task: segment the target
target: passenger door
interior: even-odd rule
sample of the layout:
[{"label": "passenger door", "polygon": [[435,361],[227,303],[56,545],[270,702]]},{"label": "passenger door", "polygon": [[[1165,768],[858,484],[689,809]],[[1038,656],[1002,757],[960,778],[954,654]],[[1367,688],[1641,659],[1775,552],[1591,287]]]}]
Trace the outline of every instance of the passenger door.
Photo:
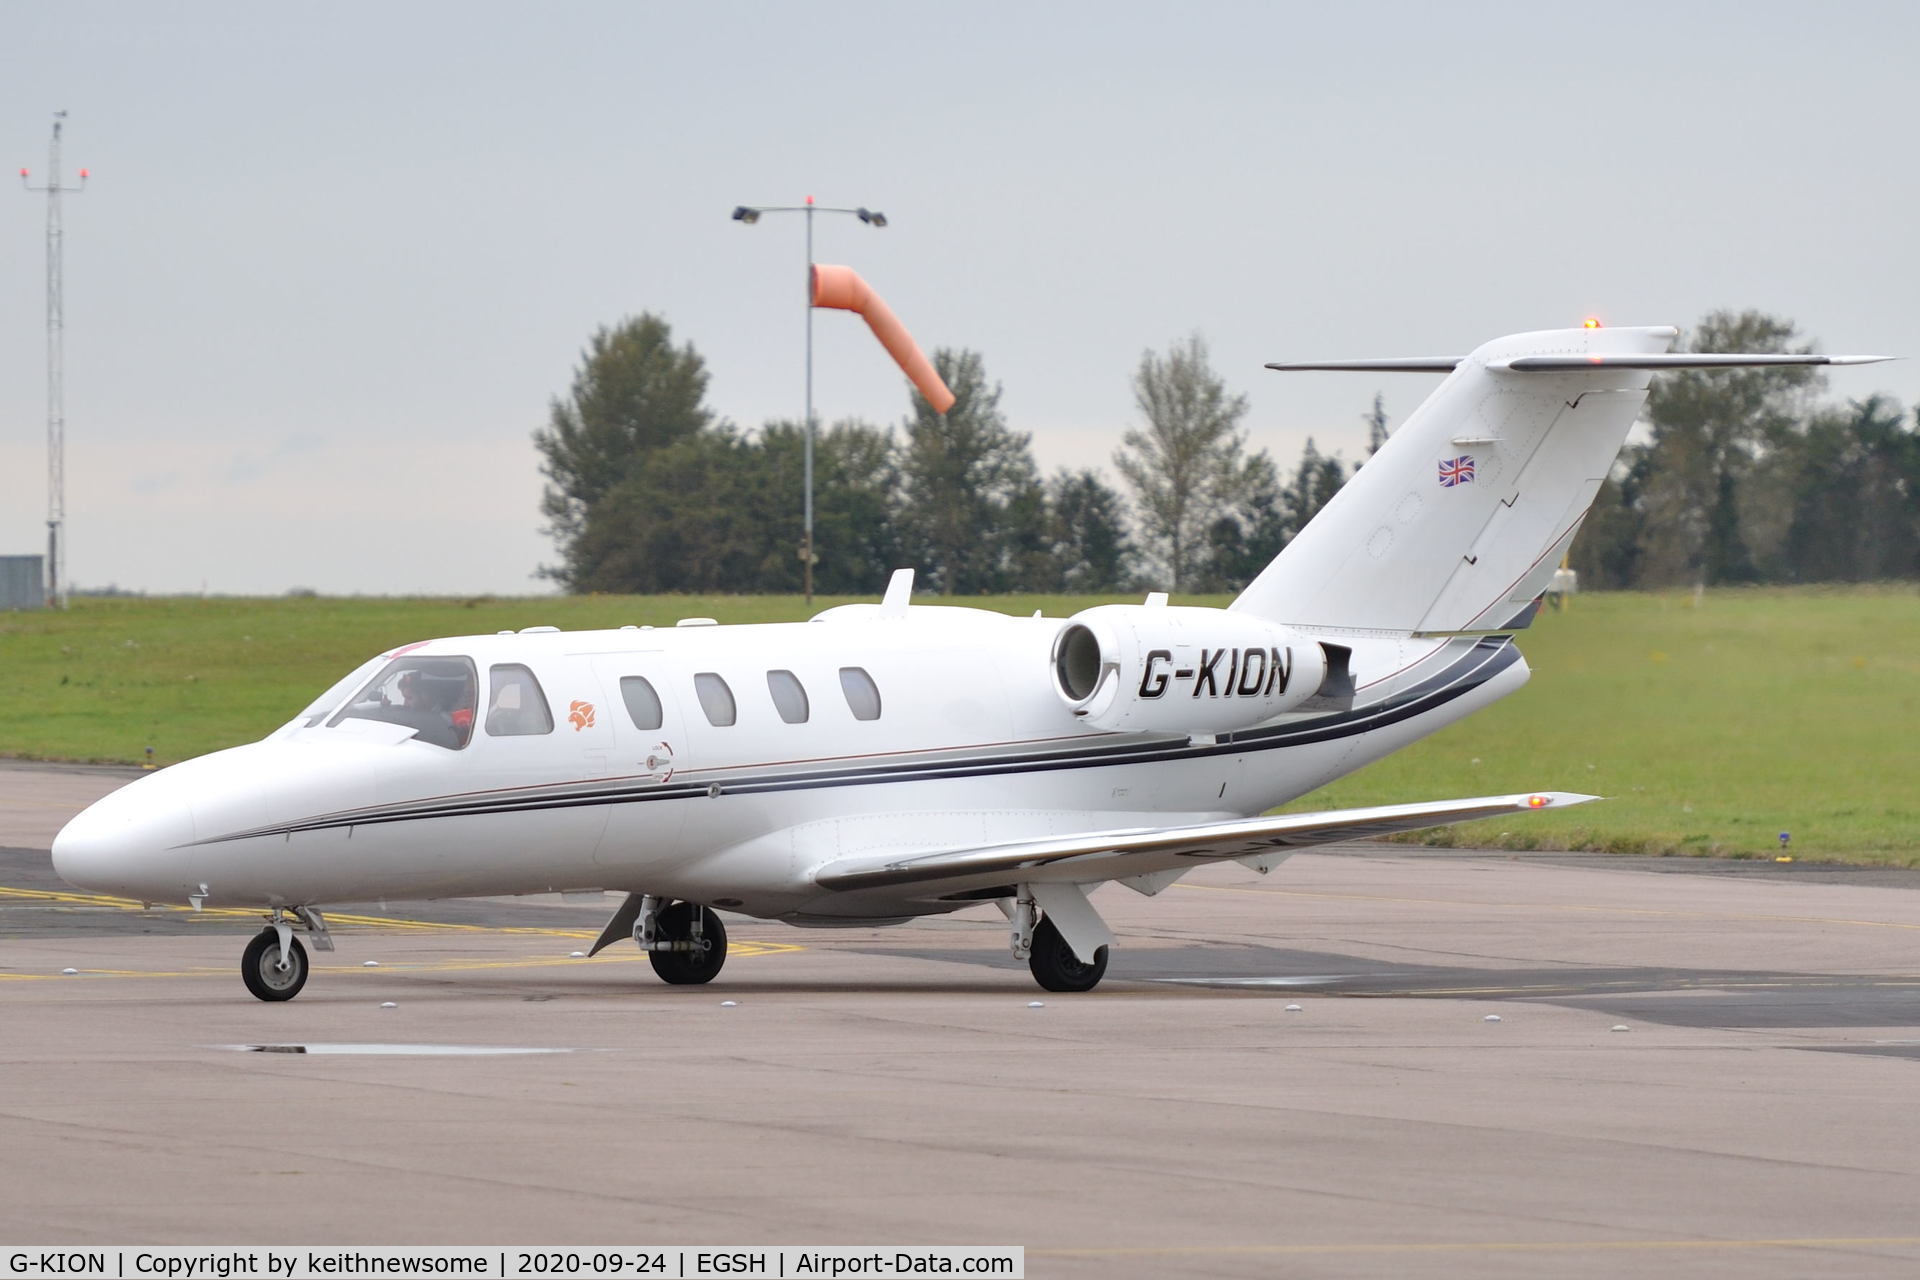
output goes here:
[{"label": "passenger door", "polygon": [[688,807],[683,797],[685,787],[674,782],[675,775],[686,767],[686,727],[676,696],[676,680],[658,651],[595,657],[593,666],[606,698],[602,721],[612,730],[611,757],[607,772],[611,789],[607,828],[601,843],[599,861],[609,866],[638,867],[676,852]]}]

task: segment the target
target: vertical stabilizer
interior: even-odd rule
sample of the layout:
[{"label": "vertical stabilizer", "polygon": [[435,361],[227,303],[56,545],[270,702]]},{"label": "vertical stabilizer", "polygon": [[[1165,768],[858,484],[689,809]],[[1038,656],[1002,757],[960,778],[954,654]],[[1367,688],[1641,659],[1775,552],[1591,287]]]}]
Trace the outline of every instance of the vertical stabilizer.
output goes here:
[{"label": "vertical stabilizer", "polygon": [[[1645,400],[1651,372],[1608,360],[1667,351],[1677,330],[1663,327],[1542,331],[1495,339],[1455,363],[1452,373],[1230,607],[1297,626],[1432,633],[1498,629],[1511,625],[1545,586],[1610,468]],[[1510,363],[1530,357],[1578,357],[1578,368],[1514,369]],[[1354,362],[1346,367],[1422,369],[1446,368],[1447,360]]]}]

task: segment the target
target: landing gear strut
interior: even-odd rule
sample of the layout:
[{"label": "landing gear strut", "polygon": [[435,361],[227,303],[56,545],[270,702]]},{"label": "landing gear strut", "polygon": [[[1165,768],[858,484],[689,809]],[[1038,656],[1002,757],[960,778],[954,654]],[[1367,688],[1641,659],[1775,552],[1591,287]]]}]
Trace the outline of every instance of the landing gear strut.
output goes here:
[{"label": "landing gear strut", "polygon": [[636,939],[647,953],[654,971],[665,982],[675,985],[696,985],[710,982],[720,971],[727,957],[727,935],[719,917],[712,909],[683,901],[659,909],[657,898],[646,898],[633,931]]},{"label": "landing gear strut", "polygon": [[727,954],[727,936],[719,916],[709,908],[652,894],[630,893],[587,952],[591,956],[629,935],[648,957],[658,977],[673,985],[691,985],[709,983],[721,970]]},{"label": "landing gear strut", "polygon": [[[1084,889],[1070,885],[1023,885],[1011,899],[999,899],[998,904],[1010,923],[1009,942],[1014,958],[1027,960],[1034,979],[1045,990],[1057,992],[1083,992],[1095,988],[1107,969],[1109,949],[1104,943],[1094,946],[1098,940],[1113,936],[1087,902]],[[1056,915],[1080,938],[1083,948],[1092,948],[1092,961],[1083,961],[1063,933]]]}]

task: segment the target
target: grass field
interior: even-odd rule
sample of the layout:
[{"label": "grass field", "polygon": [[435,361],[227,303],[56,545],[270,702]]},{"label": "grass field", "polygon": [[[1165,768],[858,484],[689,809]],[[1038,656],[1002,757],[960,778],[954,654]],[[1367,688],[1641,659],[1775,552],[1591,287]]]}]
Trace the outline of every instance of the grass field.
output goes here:
[{"label": "grass field", "polygon": [[1842,591],[1753,589],[1670,595],[1614,593],[1575,597],[1564,614],[1545,613],[1519,641],[1534,674],[1527,688],[1463,722],[1307,797],[1300,808],[1536,789],[1574,790],[1609,797],[1606,802],[1511,822],[1474,824],[1427,834],[1427,842],[1665,854],[1778,855],[1780,831],[1792,833],[1792,856],[1920,866],[1920,589],[1896,587]]},{"label": "grass field", "polygon": [[[1580,790],[1610,797],[1606,804],[1435,833],[1429,840],[1504,847],[1772,856],[1787,830],[1795,857],[1920,864],[1920,589],[1894,587],[1833,591],[1809,589],[1710,592],[1701,597],[1629,593],[1577,596],[1566,613],[1546,613],[1520,641],[1535,674],[1528,688],[1462,723],[1288,807],[1314,808],[1538,789]],[[0,756],[109,761],[174,761],[264,735],[366,657],[410,640],[548,624],[574,629],[711,616],[730,623],[802,618],[803,604],[794,597],[556,597],[533,599],[85,599],[65,613],[0,613]],[[1018,596],[971,602],[1009,612],[1063,615],[1098,600]]]}]

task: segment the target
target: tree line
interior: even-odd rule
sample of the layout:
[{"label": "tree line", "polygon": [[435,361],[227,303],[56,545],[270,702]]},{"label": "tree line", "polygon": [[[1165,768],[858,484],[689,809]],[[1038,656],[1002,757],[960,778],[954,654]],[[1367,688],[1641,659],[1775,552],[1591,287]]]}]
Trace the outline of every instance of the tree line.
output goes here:
[{"label": "tree line", "polygon": [[[1197,335],[1143,354],[1132,378],[1140,424],[1125,432],[1112,460],[1125,494],[1091,467],[1041,476],[1027,434],[1012,429],[978,351],[937,349],[932,362],[957,398],[945,416],[911,392],[905,416],[892,427],[841,419],[817,431],[815,462],[815,586],[823,594],[872,594],[898,566],[916,567],[920,588],[958,596],[1004,592],[1233,591],[1250,581],[1343,485],[1353,468],[1308,442],[1290,469],[1246,445],[1246,398],[1229,392]],[[1656,377],[1639,432],[1604,485],[1571,557],[1585,588],[1920,577],[1920,437],[1902,407],[1878,396],[1844,406],[1822,403],[1813,369],[1702,371]],[[665,319],[646,314],[597,331],[535,440],[548,482],[542,506],[560,561],[541,572],[573,592],[795,593],[802,587],[803,424],[781,419],[744,431],[707,406],[708,370],[691,343],[677,344]],[[1691,350],[1804,351],[1790,322],[1747,311],[1708,315],[1691,337]],[[1369,453],[1385,442],[1390,427],[1378,395],[1368,415]]]},{"label": "tree line", "polygon": [[[1743,584],[1882,581],[1920,578],[1920,415],[1881,395],[1837,404],[1822,398],[1826,380],[1814,368],[1802,367],[1697,371],[1655,376],[1642,419],[1645,431],[1630,442],[1600,492],[1570,558],[1584,588],[1663,588]],[[1813,351],[1791,321],[1754,311],[1718,311],[1704,318],[1684,343],[1687,350],[1766,353]]]},{"label": "tree line", "polygon": [[[1028,435],[1012,429],[979,352],[939,348],[931,359],[957,400],[944,416],[912,391],[906,416],[893,428],[847,419],[823,426],[815,436],[815,589],[828,594],[872,593],[895,567],[914,566],[919,587],[947,594],[1121,591],[1142,586],[1190,591],[1229,590],[1247,582],[1345,481],[1346,465],[1309,445],[1292,475],[1284,478],[1266,451],[1247,450],[1244,397],[1228,393],[1197,336],[1143,356],[1133,384],[1146,426],[1127,432],[1115,460],[1133,504],[1092,468],[1041,476]],[[548,425],[534,435],[548,483],[541,506],[561,559],[541,572],[573,592],[796,592],[801,586],[804,424],[780,419],[748,432],[716,416],[707,404],[708,370],[691,343],[676,344],[664,318],[645,314],[592,334],[567,394],[552,401]]]}]

